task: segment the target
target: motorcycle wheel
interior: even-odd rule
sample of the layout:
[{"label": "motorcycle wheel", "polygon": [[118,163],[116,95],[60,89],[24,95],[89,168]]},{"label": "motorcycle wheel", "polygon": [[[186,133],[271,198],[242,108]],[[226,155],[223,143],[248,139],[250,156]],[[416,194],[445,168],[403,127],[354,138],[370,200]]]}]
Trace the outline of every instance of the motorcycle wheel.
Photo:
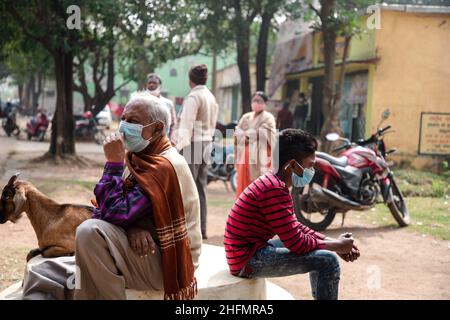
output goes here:
[{"label": "motorcycle wheel", "polygon": [[41,142],[44,141],[45,135],[45,131],[41,130],[39,134],[38,140]]},{"label": "motorcycle wheel", "polygon": [[[291,193],[293,199],[294,209],[296,215],[299,222],[316,231],[321,231],[326,229],[333,221],[335,217],[336,213],[336,209],[329,209],[322,212],[307,213],[301,210],[300,199],[301,196],[308,193],[311,186],[311,184],[303,188],[299,188],[293,187]],[[313,221],[312,218],[320,217],[318,216],[322,217],[316,221]]]},{"label": "motorcycle wheel", "polygon": [[394,179],[391,179],[391,186],[390,190],[391,196],[394,201],[387,204],[389,208],[391,213],[396,221],[400,227],[404,227],[410,224],[410,216],[403,196]]},{"label": "motorcycle wheel", "polygon": [[235,191],[236,193],[237,187],[237,174],[236,170],[233,170],[230,175],[230,181],[231,187],[234,193]]},{"label": "motorcycle wheel", "polygon": [[207,178],[207,185],[211,182],[213,181],[210,175],[208,173]]}]

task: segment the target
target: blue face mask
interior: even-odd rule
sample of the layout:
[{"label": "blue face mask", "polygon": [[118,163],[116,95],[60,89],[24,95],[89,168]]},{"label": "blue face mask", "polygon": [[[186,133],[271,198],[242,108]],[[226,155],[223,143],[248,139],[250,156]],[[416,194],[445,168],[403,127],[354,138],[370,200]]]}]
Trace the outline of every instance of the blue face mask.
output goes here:
[{"label": "blue face mask", "polygon": [[315,172],[314,168],[303,168],[301,165],[297,163],[303,170],[303,172],[302,176],[300,176],[293,172],[292,175],[292,183],[294,187],[304,187],[309,184],[310,184],[315,173]]},{"label": "blue face mask", "polygon": [[125,121],[121,121],[119,127],[119,132],[124,135],[124,145],[127,150],[131,152],[139,152],[146,148],[150,144],[150,140],[147,140],[142,137],[142,129],[155,123],[155,122],[149,124],[145,126],[138,124],[130,123]]}]

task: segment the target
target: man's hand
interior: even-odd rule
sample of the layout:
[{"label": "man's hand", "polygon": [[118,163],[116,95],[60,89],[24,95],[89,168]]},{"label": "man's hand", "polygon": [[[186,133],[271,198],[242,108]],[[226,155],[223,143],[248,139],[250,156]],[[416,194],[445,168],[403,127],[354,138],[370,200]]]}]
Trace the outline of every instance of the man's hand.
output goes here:
[{"label": "man's hand", "polygon": [[104,143],[103,141],[103,146],[105,157],[108,162],[121,162],[123,163],[125,156],[125,150],[123,142],[121,137],[119,133],[112,133],[112,134],[106,137]]},{"label": "man's hand", "polygon": [[131,247],[141,258],[148,255],[149,250],[153,255],[155,252],[156,246],[154,241],[149,231],[140,228],[131,228],[127,230],[127,235],[129,243]]}]

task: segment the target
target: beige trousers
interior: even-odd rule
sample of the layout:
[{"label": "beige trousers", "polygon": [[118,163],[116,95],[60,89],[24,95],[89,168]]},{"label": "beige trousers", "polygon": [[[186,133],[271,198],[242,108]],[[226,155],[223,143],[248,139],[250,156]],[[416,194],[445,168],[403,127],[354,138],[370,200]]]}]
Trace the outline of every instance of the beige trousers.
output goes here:
[{"label": "beige trousers", "polygon": [[75,299],[126,299],[125,288],[139,290],[163,290],[162,266],[160,252],[157,246],[154,254],[150,253],[147,257],[141,258],[130,246],[125,232],[122,228],[98,219],[90,219],[85,221],[77,228],[76,237],[76,252],[75,256],[77,268],[75,277],[76,281]]}]

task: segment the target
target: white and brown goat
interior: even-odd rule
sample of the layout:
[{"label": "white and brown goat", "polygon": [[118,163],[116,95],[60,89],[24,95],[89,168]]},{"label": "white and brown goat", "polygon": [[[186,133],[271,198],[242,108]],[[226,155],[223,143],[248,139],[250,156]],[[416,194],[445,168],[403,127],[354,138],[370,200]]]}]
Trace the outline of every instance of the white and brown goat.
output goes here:
[{"label": "white and brown goat", "polygon": [[19,174],[15,174],[10,179],[8,183],[3,189],[0,202],[0,225],[8,221],[15,222],[20,218],[23,212],[26,213],[32,225],[37,237],[39,248],[31,250],[27,256],[27,261],[40,254],[45,257],[55,257],[75,254],[75,238],[76,228],[85,220],[91,218],[92,214],[92,207],[80,205],[66,204],[60,204],[49,198],[34,187],[30,182],[17,180]]}]

